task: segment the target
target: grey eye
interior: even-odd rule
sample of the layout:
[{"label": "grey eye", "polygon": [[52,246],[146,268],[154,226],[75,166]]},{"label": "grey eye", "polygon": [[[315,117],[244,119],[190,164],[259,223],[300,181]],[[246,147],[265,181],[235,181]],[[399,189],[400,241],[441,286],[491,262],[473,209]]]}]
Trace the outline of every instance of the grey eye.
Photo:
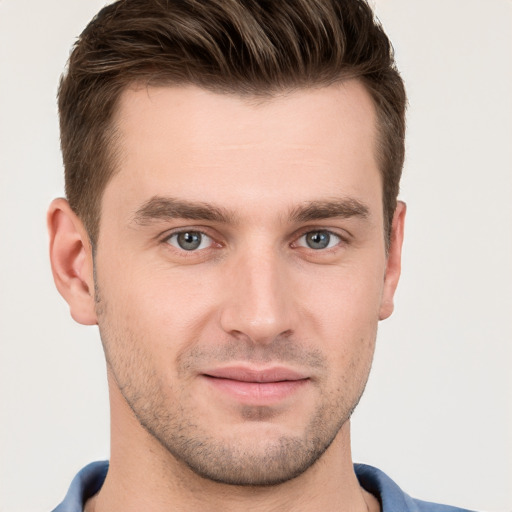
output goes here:
[{"label": "grey eye", "polygon": [[300,237],[299,241],[299,245],[305,247],[316,250],[320,250],[333,247],[341,241],[340,237],[328,231],[322,230],[317,231],[311,231]]},{"label": "grey eye", "polygon": [[211,238],[201,232],[197,231],[182,231],[184,232],[173,233],[168,239],[168,243],[173,246],[179,249],[187,251],[193,251],[203,249],[209,246],[212,242]]}]

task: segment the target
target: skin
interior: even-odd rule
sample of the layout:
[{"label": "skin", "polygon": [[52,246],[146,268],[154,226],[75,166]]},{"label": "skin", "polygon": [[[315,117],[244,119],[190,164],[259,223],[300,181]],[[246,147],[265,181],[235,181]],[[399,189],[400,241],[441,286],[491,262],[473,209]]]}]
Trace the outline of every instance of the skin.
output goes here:
[{"label": "skin", "polygon": [[[371,98],[357,80],[322,88],[298,91],[262,101],[217,94],[192,87],[130,88],[123,93],[115,121],[119,132],[119,170],[104,189],[99,237],[94,257],[84,227],[63,199],[54,200],[49,212],[52,266],[56,283],[78,323],[99,325],[107,362],[111,410],[111,464],[104,487],[87,505],[89,511],[174,510],[379,510],[378,501],[359,487],[351,462],[349,418],[363,391],[372,362],[378,321],[390,316],[399,275],[405,206],[399,202],[393,222],[390,248],[386,251],[382,204],[382,184],[375,153],[376,117]],[[258,376],[241,386],[237,378],[219,378],[212,373],[235,367]],[[183,250],[184,231],[201,242],[196,250]],[[285,371],[297,376],[276,384],[271,374]],[[328,240],[327,248],[308,243]],[[273,382],[255,384],[262,377]]]}]

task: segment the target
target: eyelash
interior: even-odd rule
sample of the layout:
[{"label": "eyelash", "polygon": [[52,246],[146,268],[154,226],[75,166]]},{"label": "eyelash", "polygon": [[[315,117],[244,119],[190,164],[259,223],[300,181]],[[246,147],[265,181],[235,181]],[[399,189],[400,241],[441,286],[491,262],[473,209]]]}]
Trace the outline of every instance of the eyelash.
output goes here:
[{"label": "eyelash", "polygon": [[[347,240],[339,234],[332,231],[328,229],[308,229],[295,239],[291,246],[296,246],[311,250],[316,253],[323,252],[329,252],[335,250],[340,244],[347,243]],[[299,241],[312,234],[326,234],[329,238],[328,244],[329,246],[333,238],[337,239],[337,241],[332,247],[326,246],[328,247],[314,249],[314,248],[299,244]]]},{"label": "eyelash", "polygon": [[[329,229],[323,228],[309,228],[293,236],[293,242],[289,243],[291,248],[303,248],[317,254],[334,252],[340,245],[345,245],[349,243],[349,238]],[[215,245],[220,248],[224,245],[216,241],[212,236],[200,229],[189,228],[173,232],[162,238],[162,243],[172,247],[173,250],[179,251],[181,255],[192,257],[197,254],[210,249]],[[330,238],[334,237],[338,240],[334,246],[316,249],[303,245],[299,245],[299,241],[310,234],[318,234],[320,233],[327,234]],[[193,234],[197,234],[203,237],[198,248],[188,250],[170,243],[171,239],[188,233]],[[204,242],[204,237],[208,238],[211,242],[207,247],[199,248]]]},{"label": "eyelash", "polygon": [[[190,229],[182,229],[171,233],[166,235],[161,241],[170,249],[179,252],[181,257],[197,257],[198,254],[204,254],[204,251],[207,251],[212,248],[212,245],[217,245],[218,247],[222,247],[222,245],[214,240],[216,239],[200,229],[188,228]],[[200,245],[204,244],[204,237],[210,239],[211,243],[207,247],[188,250],[178,246],[171,243],[171,240],[187,233],[192,234],[199,234],[202,238]]]}]

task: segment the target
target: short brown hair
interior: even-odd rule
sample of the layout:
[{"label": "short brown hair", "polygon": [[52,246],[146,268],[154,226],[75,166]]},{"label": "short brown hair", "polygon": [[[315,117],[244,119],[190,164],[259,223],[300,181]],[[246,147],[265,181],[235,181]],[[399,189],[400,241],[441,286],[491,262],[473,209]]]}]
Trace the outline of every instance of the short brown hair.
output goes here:
[{"label": "short brown hair", "polygon": [[116,169],[114,112],[121,92],[134,83],[151,85],[192,84],[217,92],[256,96],[270,96],[284,90],[323,86],[349,78],[357,78],[365,85],[375,104],[378,118],[378,141],[377,154],[382,175],[385,228],[389,236],[391,220],[395,209],[404,157],[406,95],[401,78],[395,66],[392,47],[366,0],[120,0],[103,8],[85,29],[74,46],[66,74],[62,77],[59,92],[61,142],[65,171],[66,194],[71,207],[83,221],[93,245],[98,238],[101,200],[104,189]]}]

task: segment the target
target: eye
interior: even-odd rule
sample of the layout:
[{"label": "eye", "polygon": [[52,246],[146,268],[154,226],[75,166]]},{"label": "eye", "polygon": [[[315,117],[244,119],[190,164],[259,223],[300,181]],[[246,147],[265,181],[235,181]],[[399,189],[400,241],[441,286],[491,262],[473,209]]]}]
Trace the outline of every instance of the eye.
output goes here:
[{"label": "eye", "polygon": [[341,241],[341,237],[329,231],[323,230],[318,230],[306,233],[299,238],[297,245],[315,250],[319,250],[331,248],[337,246]]},{"label": "eye", "polygon": [[211,238],[205,234],[199,231],[184,231],[180,232],[174,233],[167,238],[166,242],[178,249],[189,251],[194,251],[208,248],[213,242]]}]

